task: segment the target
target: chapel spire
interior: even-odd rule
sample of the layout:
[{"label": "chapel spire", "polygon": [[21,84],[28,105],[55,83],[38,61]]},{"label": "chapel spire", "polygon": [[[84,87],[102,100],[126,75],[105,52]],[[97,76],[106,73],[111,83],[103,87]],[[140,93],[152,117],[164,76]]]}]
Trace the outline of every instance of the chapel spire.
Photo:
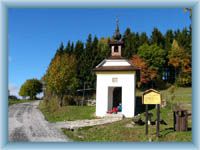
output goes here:
[{"label": "chapel spire", "polygon": [[117,17],[116,22],[116,28],[113,36],[110,42],[111,52],[111,57],[114,58],[122,58],[121,55],[122,48],[124,44],[121,38],[121,36],[119,28],[119,20]]},{"label": "chapel spire", "polygon": [[113,39],[119,41],[121,38],[121,36],[119,28],[119,19],[117,17],[116,22],[116,28],[115,32],[113,36]]}]

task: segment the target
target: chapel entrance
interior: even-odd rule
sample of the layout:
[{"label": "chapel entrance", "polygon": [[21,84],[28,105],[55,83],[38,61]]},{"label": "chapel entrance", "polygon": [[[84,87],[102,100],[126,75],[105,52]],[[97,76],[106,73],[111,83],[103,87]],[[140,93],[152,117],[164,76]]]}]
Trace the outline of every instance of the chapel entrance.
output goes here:
[{"label": "chapel entrance", "polygon": [[115,113],[113,112],[117,113],[114,111],[117,107],[117,112],[121,112],[122,110],[122,87],[108,87],[108,112],[111,113]]},{"label": "chapel entrance", "polygon": [[113,107],[118,107],[120,103],[121,105],[122,102],[122,88],[120,87],[115,87],[113,91]]}]

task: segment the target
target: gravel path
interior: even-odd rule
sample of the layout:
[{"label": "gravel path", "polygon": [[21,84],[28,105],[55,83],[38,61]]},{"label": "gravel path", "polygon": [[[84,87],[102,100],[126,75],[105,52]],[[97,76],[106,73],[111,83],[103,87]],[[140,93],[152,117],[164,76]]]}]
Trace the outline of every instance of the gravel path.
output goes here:
[{"label": "gravel path", "polygon": [[22,141],[39,142],[69,142],[70,140],[62,133],[60,129],[47,122],[42,114],[37,108],[39,101],[33,101],[35,102],[30,102],[18,104],[10,106],[9,107],[9,135],[9,141],[12,142]]},{"label": "gravel path", "polygon": [[106,124],[111,123],[122,120],[122,117],[105,117],[107,118],[98,119],[86,120],[82,120],[70,121],[60,122],[52,123],[51,125],[56,127],[59,128],[74,129],[80,128],[83,127],[92,126]]}]

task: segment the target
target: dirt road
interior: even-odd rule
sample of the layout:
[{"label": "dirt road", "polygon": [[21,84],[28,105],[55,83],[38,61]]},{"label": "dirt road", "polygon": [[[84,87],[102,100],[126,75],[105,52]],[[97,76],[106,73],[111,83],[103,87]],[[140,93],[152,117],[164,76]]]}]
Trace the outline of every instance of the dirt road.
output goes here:
[{"label": "dirt road", "polygon": [[34,102],[23,103],[10,106],[9,107],[9,117],[8,121],[9,137],[9,141],[12,142],[23,141],[23,142],[27,141],[32,142],[69,142],[70,140],[62,133],[60,129],[53,126],[45,120],[43,115],[37,108],[39,101],[32,101]]}]

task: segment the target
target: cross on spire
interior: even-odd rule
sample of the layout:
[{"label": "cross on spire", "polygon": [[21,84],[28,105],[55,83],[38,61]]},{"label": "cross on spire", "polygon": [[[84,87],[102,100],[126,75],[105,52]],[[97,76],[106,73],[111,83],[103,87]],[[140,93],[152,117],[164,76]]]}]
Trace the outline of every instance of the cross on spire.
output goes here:
[{"label": "cross on spire", "polygon": [[119,41],[121,38],[121,36],[119,28],[119,19],[117,17],[116,22],[116,28],[115,32],[113,36],[113,39]]},{"label": "cross on spire", "polygon": [[116,26],[118,27],[116,29],[119,33],[119,20],[117,16],[116,22]]}]

